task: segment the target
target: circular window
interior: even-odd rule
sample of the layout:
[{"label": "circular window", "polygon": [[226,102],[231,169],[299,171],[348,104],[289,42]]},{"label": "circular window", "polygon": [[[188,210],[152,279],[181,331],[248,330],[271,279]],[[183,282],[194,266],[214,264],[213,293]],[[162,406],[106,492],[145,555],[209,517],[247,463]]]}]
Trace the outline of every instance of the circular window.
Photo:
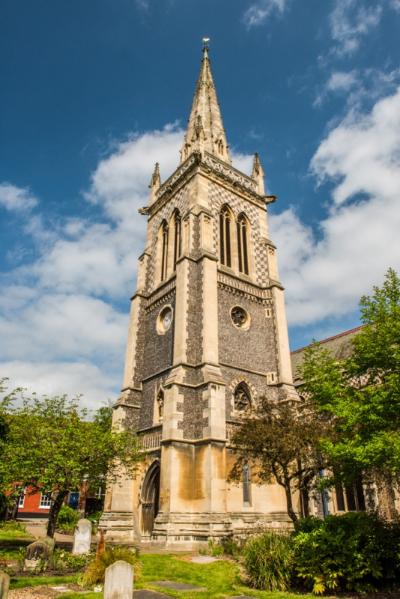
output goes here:
[{"label": "circular window", "polygon": [[239,306],[234,306],[231,311],[231,318],[233,323],[237,328],[248,329],[250,325],[250,317],[247,311]]},{"label": "circular window", "polygon": [[171,326],[173,318],[173,312],[171,306],[164,306],[160,312],[157,319],[157,332],[160,334],[164,334],[168,331]]}]

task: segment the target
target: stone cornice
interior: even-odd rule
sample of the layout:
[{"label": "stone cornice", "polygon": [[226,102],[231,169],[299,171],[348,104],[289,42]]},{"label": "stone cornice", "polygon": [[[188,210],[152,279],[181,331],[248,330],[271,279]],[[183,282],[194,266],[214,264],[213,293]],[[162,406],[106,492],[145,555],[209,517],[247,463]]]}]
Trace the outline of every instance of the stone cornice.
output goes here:
[{"label": "stone cornice", "polygon": [[276,201],[276,196],[268,195],[259,195],[257,191],[257,184],[255,180],[241,172],[234,167],[208,152],[201,153],[197,151],[192,153],[183,164],[180,165],[174,172],[160,187],[156,193],[156,199],[151,205],[140,209],[139,212],[151,218],[188,179],[192,177],[196,168],[200,169],[206,176],[210,176],[222,182],[234,192],[239,192],[252,202],[263,208],[268,204]]},{"label": "stone cornice", "polygon": [[244,296],[253,301],[259,301],[266,305],[271,304],[271,292],[269,288],[265,288],[246,281],[243,281],[236,277],[219,271],[217,275],[218,286],[235,295]]},{"label": "stone cornice", "polygon": [[176,285],[176,281],[175,276],[170,280],[150,294],[148,298],[145,306],[146,310],[156,307],[159,302],[164,302],[166,298],[171,298],[175,290]]}]

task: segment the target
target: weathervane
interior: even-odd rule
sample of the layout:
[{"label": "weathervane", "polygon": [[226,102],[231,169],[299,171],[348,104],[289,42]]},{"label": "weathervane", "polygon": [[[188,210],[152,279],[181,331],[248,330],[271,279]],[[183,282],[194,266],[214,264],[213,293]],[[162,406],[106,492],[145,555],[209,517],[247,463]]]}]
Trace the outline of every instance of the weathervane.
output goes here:
[{"label": "weathervane", "polygon": [[202,38],[203,44],[203,50],[208,50],[210,39],[209,37],[204,37]]}]

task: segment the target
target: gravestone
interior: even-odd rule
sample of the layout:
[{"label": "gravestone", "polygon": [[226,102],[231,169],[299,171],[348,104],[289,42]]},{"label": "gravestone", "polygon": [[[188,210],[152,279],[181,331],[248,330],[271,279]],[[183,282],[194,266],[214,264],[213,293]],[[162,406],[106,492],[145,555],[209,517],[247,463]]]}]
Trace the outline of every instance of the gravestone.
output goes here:
[{"label": "gravestone", "polygon": [[42,564],[44,565],[44,569],[50,561],[54,552],[55,542],[53,538],[47,537],[36,541],[28,545],[26,551],[24,565],[24,569],[31,571],[35,570]]},{"label": "gravestone", "polygon": [[132,565],[120,560],[114,563],[107,568],[105,574],[104,595],[104,599],[133,599],[134,570]]},{"label": "gravestone", "polygon": [[73,554],[85,554],[89,552],[91,545],[92,525],[90,521],[86,519],[80,519],[77,524],[74,535]]},{"label": "gravestone", "polygon": [[2,571],[0,571],[0,599],[7,599],[9,587],[10,578],[8,574]]}]

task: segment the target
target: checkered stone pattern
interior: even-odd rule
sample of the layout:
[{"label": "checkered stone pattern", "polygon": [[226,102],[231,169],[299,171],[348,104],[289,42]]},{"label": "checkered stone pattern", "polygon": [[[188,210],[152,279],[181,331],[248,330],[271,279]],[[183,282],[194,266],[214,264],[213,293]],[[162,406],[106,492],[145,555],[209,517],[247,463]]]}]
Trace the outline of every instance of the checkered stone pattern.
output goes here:
[{"label": "checkered stone pattern", "polygon": [[[210,182],[209,185],[209,201],[213,216],[213,240],[214,250],[218,256],[219,250],[219,213],[223,205],[228,204],[236,219],[242,211],[247,217],[251,226],[251,245],[248,250],[253,252],[256,278],[257,283],[265,286],[268,282],[268,267],[267,246],[260,240],[259,212],[255,206],[249,202],[219,186]],[[236,234],[235,229],[231,233]]]},{"label": "checkered stone pattern", "polygon": [[[152,224],[152,238],[155,242],[160,227],[163,220],[165,220],[169,223],[175,209],[179,210],[181,217],[186,211],[186,195],[184,187],[165,204],[154,218]],[[154,242],[151,251],[151,256],[149,261],[147,281],[147,291],[150,292],[155,288],[155,274],[157,254],[157,243]],[[168,243],[172,243],[170,239]]]}]

